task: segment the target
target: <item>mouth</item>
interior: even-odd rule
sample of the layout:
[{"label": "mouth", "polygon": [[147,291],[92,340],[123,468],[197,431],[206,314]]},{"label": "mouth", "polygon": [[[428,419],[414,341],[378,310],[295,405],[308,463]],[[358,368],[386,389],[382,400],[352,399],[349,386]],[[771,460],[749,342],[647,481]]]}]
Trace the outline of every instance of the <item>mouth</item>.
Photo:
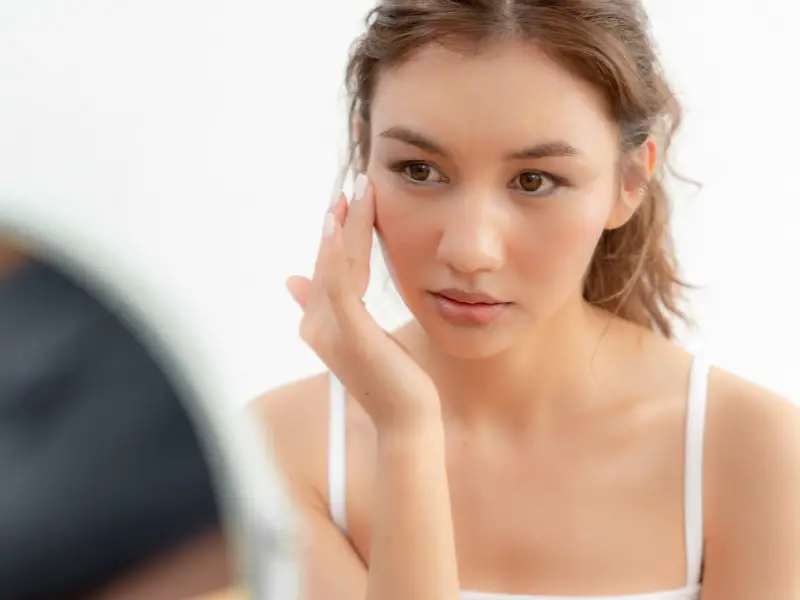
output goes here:
[{"label": "mouth", "polygon": [[501,301],[494,297],[483,293],[470,293],[453,289],[431,292],[437,312],[450,324],[462,327],[486,326],[500,318],[513,303]]},{"label": "mouth", "polygon": [[433,295],[456,303],[468,305],[504,305],[511,303],[502,301],[490,295],[479,292],[467,292],[456,289],[445,289],[437,292],[433,292]]}]

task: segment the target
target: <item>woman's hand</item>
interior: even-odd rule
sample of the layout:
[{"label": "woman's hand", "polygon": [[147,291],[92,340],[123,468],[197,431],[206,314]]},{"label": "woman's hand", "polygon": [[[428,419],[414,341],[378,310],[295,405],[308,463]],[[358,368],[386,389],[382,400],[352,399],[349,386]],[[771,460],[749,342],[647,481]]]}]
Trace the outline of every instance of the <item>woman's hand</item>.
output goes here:
[{"label": "woman's hand", "polygon": [[287,282],[287,288],[304,312],[300,328],[301,338],[309,345],[363,407],[379,430],[412,427],[419,423],[441,418],[438,393],[431,379],[394,338],[385,332],[370,315],[362,301],[369,281],[372,238],[375,219],[374,189],[363,174],[356,181],[354,197],[349,207],[343,194],[331,207],[325,217],[322,239],[312,279],[293,275]]}]

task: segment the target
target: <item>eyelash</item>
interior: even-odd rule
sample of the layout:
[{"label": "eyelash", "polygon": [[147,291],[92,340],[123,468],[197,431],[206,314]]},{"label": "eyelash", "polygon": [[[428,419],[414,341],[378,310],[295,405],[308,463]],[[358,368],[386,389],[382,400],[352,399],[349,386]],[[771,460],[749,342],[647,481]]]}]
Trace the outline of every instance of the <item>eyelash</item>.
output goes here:
[{"label": "eyelash", "polygon": [[[440,170],[432,164],[425,161],[410,160],[398,161],[389,165],[389,169],[393,172],[403,177],[404,181],[412,185],[418,186],[422,186],[433,183],[442,183],[435,181],[431,182],[414,180],[406,175],[405,171],[410,167],[417,166],[426,166],[435,171],[440,173]],[[554,187],[553,191],[548,194],[538,194],[535,192],[527,192],[523,189],[517,188],[524,194],[533,197],[550,195],[561,188],[570,187],[570,182],[564,178],[544,171],[534,170],[526,170],[520,172],[515,176],[514,181],[518,180],[521,175],[528,173],[540,176],[550,181]],[[445,179],[447,177],[441,176]]]}]

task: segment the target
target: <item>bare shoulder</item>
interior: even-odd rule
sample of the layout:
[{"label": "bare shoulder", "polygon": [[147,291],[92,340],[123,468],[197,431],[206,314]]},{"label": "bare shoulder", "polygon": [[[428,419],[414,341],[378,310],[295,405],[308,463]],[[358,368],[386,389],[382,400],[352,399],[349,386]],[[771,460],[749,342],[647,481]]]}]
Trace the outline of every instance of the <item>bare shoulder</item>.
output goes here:
[{"label": "bare shoulder", "polygon": [[[327,600],[366,597],[366,568],[352,545],[332,521],[328,510],[327,471],[330,378],[327,372],[278,387],[253,402],[252,409],[268,437],[286,482],[303,520],[300,546],[303,554],[305,598],[323,598]],[[353,411],[351,402],[348,408],[348,421]]]},{"label": "bare shoulder", "polygon": [[288,427],[292,429],[314,427],[319,423],[327,421],[329,390],[329,377],[327,373],[319,373],[312,376],[281,385],[265,393],[255,400],[251,407],[261,423],[272,428],[279,425],[283,428]]},{"label": "bare shoulder", "polygon": [[800,405],[756,384],[720,369],[712,368],[709,377],[706,441],[707,462],[713,470],[715,481],[721,484],[736,485],[754,484],[767,478],[793,475],[800,478]]},{"label": "bare shoulder", "polygon": [[769,582],[775,583],[788,594],[775,596],[779,598],[795,598],[800,589],[800,577],[796,569],[800,556],[800,406],[762,387],[719,369],[712,369],[709,380],[705,450],[707,577],[710,598],[742,598],[761,597]]},{"label": "bare shoulder", "polygon": [[[326,470],[329,406],[329,378],[327,373],[321,373],[306,378],[282,385],[262,395],[253,402],[250,408],[262,430],[268,438],[276,457],[295,496],[302,494],[306,503],[309,499],[308,494],[317,495],[327,477]],[[310,498],[316,502],[325,500],[321,498]]]}]

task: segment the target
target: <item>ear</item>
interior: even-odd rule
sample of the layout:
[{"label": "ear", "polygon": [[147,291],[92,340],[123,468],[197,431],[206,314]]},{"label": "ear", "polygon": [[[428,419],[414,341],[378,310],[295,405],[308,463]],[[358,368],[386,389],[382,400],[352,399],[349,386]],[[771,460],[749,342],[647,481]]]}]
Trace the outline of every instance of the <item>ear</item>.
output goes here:
[{"label": "ear", "polygon": [[[352,138],[350,142],[360,144],[361,137],[363,133],[364,124],[363,119],[360,115],[355,115],[352,120],[351,127]],[[368,166],[368,160],[362,160],[360,150],[354,158],[355,165],[360,170],[366,171]]]},{"label": "ear", "polygon": [[656,145],[652,138],[648,138],[628,159],[629,162],[624,171],[618,196],[609,215],[605,228],[610,230],[622,227],[630,220],[646,197],[647,187],[655,171],[657,163],[657,150]]},{"label": "ear", "polygon": [[360,139],[362,131],[363,125],[363,120],[360,115],[356,115],[352,121],[352,129],[353,135],[356,140]]}]

